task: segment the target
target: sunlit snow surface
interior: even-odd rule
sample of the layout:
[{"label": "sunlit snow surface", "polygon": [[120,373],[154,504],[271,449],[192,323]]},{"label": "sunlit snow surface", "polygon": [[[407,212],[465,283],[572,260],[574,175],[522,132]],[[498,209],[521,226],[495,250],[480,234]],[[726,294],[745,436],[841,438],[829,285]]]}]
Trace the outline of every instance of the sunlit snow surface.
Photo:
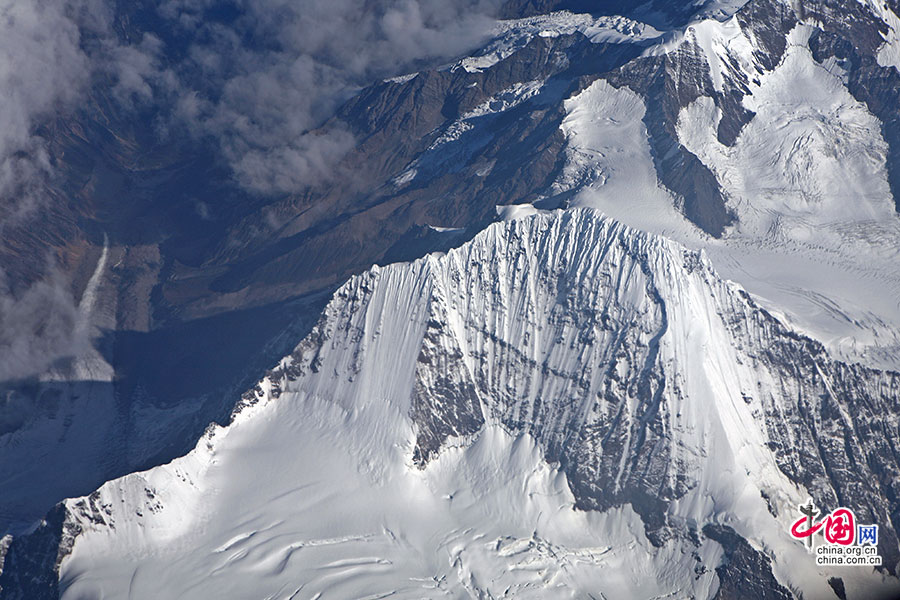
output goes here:
[{"label": "sunlit snow surface", "polygon": [[[143,474],[132,474],[103,486],[97,501],[115,526],[89,526],[62,569],[63,597],[143,598],[178,597],[367,598],[476,597],[488,593],[498,597],[582,597],[590,591],[610,597],[709,594],[715,583],[712,569],[698,580],[683,579],[697,560],[678,543],[654,550],[645,537],[642,523],[628,507],[601,514],[575,511],[565,476],[548,464],[529,435],[512,435],[492,422],[473,438],[460,441],[422,471],[411,463],[414,430],[407,416],[416,360],[439,280],[447,282],[450,303],[466,302],[471,283],[487,274],[476,267],[504,251],[503,224],[481,235],[476,243],[445,257],[379,269],[346,285],[329,307],[325,329],[333,333],[317,371],[290,384],[281,396],[244,409],[229,428],[218,430],[186,457]],[[563,251],[574,243],[590,244],[593,234],[610,232],[610,226],[585,214],[586,222],[600,229],[573,227],[566,239],[559,239],[568,222],[541,237],[549,218],[538,214],[530,225],[544,252]],[[507,336],[528,333],[513,307],[482,306],[475,296],[465,318],[503,321]],[[524,256],[525,280],[510,279],[503,285],[529,295],[528,275],[541,268],[542,260]],[[545,350],[561,364],[577,360],[582,351],[547,342]],[[711,541],[696,550],[713,566],[722,551]],[[452,285],[454,265],[473,279]],[[359,288],[375,288],[370,298],[359,298]],[[549,328],[542,336],[557,337]]]},{"label": "sunlit snow surface", "polygon": [[[602,513],[576,511],[566,476],[545,460],[540,441],[500,425],[485,397],[486,424],[477,435],[451,441],[423,470],[412,463],[415,429],[408,415],[416,361],[436,297],[451,306],[449,321],[459,344],[471,342],[465,319],[483,320],[483,338],[465,354],[471,371],[506,347],[523,347],[526,307],[546,323],[556,297],[539,307],[537,264],[600,249],[610,235],[636,237],[661,270],[685,268],[683,246],[612,225],[591,210],[576,210],[561,218],[523,207],[499,211],[511,222],[494,225],[461,249],[408,264],[377,268],[345,285],[325,314],[331,337],[316,369],[273,393],[268,379],[258,404],[243,409],[229,427],[215,429],[187,456],[157,468],[107,483],[92,500],[106,524],[91,521],[83,498],[66,502],[85,529],[60,569],[64,598],[376,598],[469,597],[597,598],[712,597],[722,548],[708,539],[696,548],[677,538],[656,549],[646,538],[643,524],[628,505]],[[843,356],[877,365],[900,366],[900,274],[897,269],[900,231],[888,191],[879,123],[844,87],[837,65],[816,65],[805,46],[806,25],[792,33],[793,45],[776,71],[760,75],[744,105],[758,113],[730,149],[715,139],[718,110],[704,98],[685,108],[678,121],[679,140],[717,176],[739,221],[720,241],[704,236],[675,209],[672,195],[658,184],[642,118],[646,109],[637,93],[598,81],[567,101],[563,130],[569,141],[567,166],[551,192],[574,191],[571,207],[592,207],[634,228],[661,234],[692,248],[702,248],[719,273],[749,289],[769,307]],[[760,491],[786,515],[808,495],[779,472],[766,448],[757,406],[742,400],[740,386],[758,381],[758,373],[739,368],[733,343],[717,320],[733,286],[695,274],[671,279],[672,327],[662,351],[683,380],[688,399],[671,414],[676,454],[696,479],[696,487],[669,508],[672,521],[690,527],[714,521],[732,526],[756,548],[774,554],[773,570],[781,582],[814,597],[828,597],[827,576],[841,575],[850,593],[897,584],[865,570],[819,571],[802,546],[787,537],[785,523],[771,515]],[[666,36],[632,20],[602,20],[563,13],[510,24],[484,54],[447,67],[482,71],[536,35],[554,36],[578,30],[601,41],[623,36],[642,43]],[[752,70],[752,43],[728,17],[738,3],[724,3],[719,18],[694,24],[689,35],[706,54],[715,88],[722,86],[721,54],[726,49]],[[548,93],[539,81],[518,86],[458,120],[395,184],[404,185],[428,169],[440,169],[442,153],[471,128],[469,122]],[[568,329],[528,333],[528,348],[559,369],[588,364],[574,324]],[[646,317],[646,299],[626,284],[641,273],[622,268],[614,285],[598,270],[572,271],[589,290],[615,290],[615,299]],[[519,227],[534,246],[503,245],[500,232]],[[896,28],[878,54],[882,65],[895,65]],[[501,278],[481,267],[498,263],[507,269]],[[653,51],[664,51],[682,39],[668,39]],[[621,257],[613,253],[600,259],[619,266]],[[708,569],[689,579],[698,561]],[[497,304],[477,304],[491,293]],[[361,304],[361,290],[374,290]]]},{"label": "sunlit snow surface", "polygon": [[[576,511],[566,476],[545,460],[546,444],[565,432],[568,417],[590,420],[613,405],[592,402],[614,346],[606,336],[636,336],[636,348],[645,347],[661,314],[654,293],[666,301],[659,360],[669,382],[661,412],[672,468],[664,477],[685,474],[691,487],[667,509],[670,521],[690,529],[712,522],[726,524],[774,556],[773,569],[781,581],[816,597],[826,594],[829,571],[819,571],[803,546],[788,538],[786,519],[773,517],[762,492],[781,515],[789,515],[808,493],[790,482],[778,469],[766,445],[765,401],[778,391],[770,373],[751,366],[727,325],[739,311],[757,311],[729,284],[716,279],[707,261],[672,242],[625,228],[589,209],[530,216],[493,225],[465,245],[442,255],[373,270],[350,281],[337,292],[316,329],[280,367],[298,369],[295,379],[272,375],[229,427],[213,429],[188,456],[157,468],[109,482],[91,497],[66,502],[83,531],[60,569],[63,598],[372,598],[473,597],[600,598],[713,597],[722,550],[716,542],[677,535],[658,548],[648,543],[642,523],[628,505],[603,512]],[[417,365],[422,364],[426,329],[439,320],[441,337],[429,339],[444,355],[457,351],[468,373],[486,386],[477,395],[487,422],[474,435],[454,439],[422,470],[412,463],[416,429],[409,416]],[[898,585],[866,569],[840,572],[850,592]],[[581,323],[578,315],[605,305],[613,321],[629,323],[620,333]],[[501,424],[520,418],[539,425],[542,441]],[[767,385],[750,401],[743,391]],[[620,478],[630,469],[623,458]]]},{"label": "sunlit snow surface", "polygon": [[562,126],[570,142],[568,166],[553,191],[577,190],[572,206],[591,206],[634,227],[663,234],[694,248],[705,248],[721,275],[738,282],[801,330],[826,343],[837,356],[887,368],[900,368],[900,225],[888,186],[885,159],[887,147],[881,137],[880,122],[846,91],[839,66],[815,63],[805,43],[811,28],[803,24],[790,34],[788,54],[772,73],[755,73],[751,44],[733,19],[724,23],[709,21],[697,25],[689,33],[707,55],[714,85],[721,86],[720,55],[726,50],[748,70],[752,94],[744,97],[744,106],[757,113],[730,149],[717,142],[715,130],[721,112],[704,96],[682,110],[678,123],[679,141],[714,173],[739,221],[718,241],[702,234],[674,209],[675,199],[658,184],[643,119],[645,109],[642,99],[627,88],[616,89],[601,79],[566,102],[567,116]]},{"label": "sunlit snow surface", "polygon": [[[292,395],[281,398],[266,414],[235,427],[218,446],[200,475],[186,466],[180,473],[198,486],[180,485],[184,498],[171,500],[174,482],[164,480],[180,472],[175,465],[150,474],[148,484],[161,485],[160,500],[165,507],[155,516],[145,507],[145,520],[123,524],[113,535],[86,536],[64,569],[63,584],[74,581],[63,597],[148,598],[212,597],[219,598],[293,598],[382,598],[463,597],[486,590],[522,597],[573,597],[576,590],[603,590],[622,598],[632,591],[649,598],[677,584],[643,576],[665,557],[675,559],[668,569],[691,569],[692,556],[663,551],[656,561],[648,552],[642,524],[628,508],[603,514],[575,512],[564,476],[547,466],[527,436],[514,439],[495,426],[485,430],[470,449],[449,450],[423,473],[408,463],[410,439],[386,437],[384,429],[408,429],[398,415],[372,414],[373,410],[347,412],[324,400]],[[125,510],[145,505],[142,480],[135,476],[120,485],[136,486]],[[716,547],[705,548],[715,559]]]}]

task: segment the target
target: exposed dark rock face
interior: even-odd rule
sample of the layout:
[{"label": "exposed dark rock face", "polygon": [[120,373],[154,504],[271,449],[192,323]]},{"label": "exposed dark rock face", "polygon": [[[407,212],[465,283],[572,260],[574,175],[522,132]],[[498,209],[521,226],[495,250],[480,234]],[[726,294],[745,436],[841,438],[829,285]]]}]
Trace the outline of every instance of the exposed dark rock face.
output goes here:
[{"label": "exposed dark rock face", "polygon": [[59,596],[59,563],[71,550],[71,543],[78,531],[70,531],[66,533],[65,522],[67,510],[61,505],[54,508],[36,530],[28,536],[15,538],[7,550],[0,578],[0,597],[12,600],[57,600]]},{"label": "exposed dark rock face", "polygon": [[[57,600],[60,595],[59,571],[62,560],[71,553],[76,539],[83,531],[82,525],[70,515],[69,510],[61,503],[53,508],[35,530],[27,535],[13,538],[6,551],[4,561],[0,562],[0,598],[12,600]],[[115,528],[110,506],[101,504],[97,492],[78,502],[75,510],[83,523]],[[148,495],[152,498],[152,492],[147,490]]]},{"label": "exposed dark rock face", "polygon": [[846,597],[845,587],[842,579],[837,577],[833,577],[828,580],[829,585],[834,591],[836,596],[841,600],[847,600]]},{"label": "exposed dark rock face", "polygon": [[768,557],[752,548],[744,539],[727,526],[707,525],[703,529],[704,535],[720,543],[724,550],[723,562],[716,570],[719,582],[719,587],[714,600],[791,600],[792,594],[773,577],[771,567],[771,562]]},{"label": "exposed dark rock face", "polygon": [[419,426],[418,435],[413,457],[414,462],[422,468],[435,455],[450,437],[464,436],[476,433],[484,425],[484,418],[475,385],[464,361],[462,352],[452,336],[442,335],[442,330],[450,326],[442,309],[436,306],[429,322],[423,340],[416,368],[416,377],[411,403],[410,416]]},{"label": "exposed dark rock face", "polygon": [[[853,506],[861,523],[891,523],[884,529],[884,540],[879,540],[879,552],[883,553],[884,567],[894,574],[900,559],[900,548],[896,533],[900,525],[896,508],[900,463],[895,441],[898,435],[894,416],[900,412],[900,374],[832,361],[820,343],[795,335],[761,309],[758,319],[741,318],[730,321],[735,335],[748,340],[772,339],[774,343],[746,348],[749,362],[756,368],[763,367],[774,376],[782,399],[769,395],[764,398],[766,426],[770,433],[769,449],[773,451],[780,469],[793,480],[807,487],[821,507]],[[749,306],[758,309],[749,297],[744,297]]]},{"label": "exposed dark rock face", "polygon": [[[617,87],[626,86],[642,95],[647,107],[644,119],[648,132],[652,154],[660,182],[672,191],[681,204],[680,208],[688,218],[709,234],[719,237],[735,218],[727,208],[718,182],[713,174],[698,158],[679,143],[676,128],[680,111],[701,96],[718,97],[713,88],[706,59],[696,44],[683,44],[674,52],[660,56],[642,58],[631,62],[607,77],[610,83]],[[735,120],[746,120],[746,112],[735,108],[739,116],[723,120],[733,129]],[[729,106],[734,106],[734,98],[729,96]]]},{"label": "exposed dark rock face", "polygon": [[798,16],[791,5],[775,0],[755,0],[746,4],[736,15],[742,28],[752,33],[758,47],[753,55],[765,71],[774,70],[784,55],[787,46],[786,34],[798,23]]}]

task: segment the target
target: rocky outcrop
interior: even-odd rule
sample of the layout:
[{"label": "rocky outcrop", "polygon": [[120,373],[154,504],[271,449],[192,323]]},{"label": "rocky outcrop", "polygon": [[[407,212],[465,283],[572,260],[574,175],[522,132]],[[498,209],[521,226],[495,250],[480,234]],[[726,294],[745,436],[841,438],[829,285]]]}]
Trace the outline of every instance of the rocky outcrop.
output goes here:
[{"label": "rocky outcrop", "polygon": [[[543,207],[564,206],[564,198],[540,204],[565,163],[562,101],[599,78],[640,94],[647,108],[644,120],[658,177],[690,220],[712,236],[721,236],[735,220],[714,173],[680,143],[675,128],[683,108],[706,96],[721,110],[716,139],[732,146],[755,115],[742,104],[755,77],[775,68],[786,52],[789,32],[802,20],[816,23],[808,44],[815,59],[846,73],[846,86],[883,124],[889,180],[900,210],[900,74],[877,55],[889,28],[870,3],[750,1],[734,15],[750,45],[750,64],[725,50],[719,78],[713,75],[710,56],[691,32],[663,51],[645,52],[654,41],[637,35],[629,41],[595,43],[582,31],[522,33],[493,64],[462,62],[366,87],[323,128],[348,128],[359,142],[340,167],[345,176],[274,201],[231,197],[227,218],[193,236],[199,218],[180,206],[146,222],[140,219],[158,191],[184,187],[195,170],[212,175],[206,193],[222,192],[223,174],[201,160],[183,172],[157,155],[145,164],[129,153],[139,141],[115,136],[116,123],[85,122],[110,144],[67,170],[67,184],[75,194],[88,194],[92,172],[112,173],[89,208],[49,215],[44,238],[9,236],[0,250],[20,283],[29,281],[34,247],[51,242],[84,262],[103,225],[112,225],[122,319],[140,313],[140,331],[117,334],[109,342],[116,369],[135,374],[103,389],[112,406],[109,441],[127,450],[66,493],[81,493],[105,478],[168,460],[188,450],[212,418],[225,422],[236,386],[256,377],[271,356],[308,333],[290,359],[240,401],[234,415],[277,398],[326,370],[329,343],[339,338],[350,366],[339,377],[359,378],[372,326],[357,320],[388,271],[408,297],[389,296],[427,313],[420,331],[407,332],[413,383],[397,401],[416,432],[409,462],[424,472],[449,446],[464,445],[490,424],[535,439],[546,462],[559,466],[580,510],[601,512],[630,507],[641,517],[646,537],[658,548],[711,540],[724,548],[725,560],[706,566],[718,573],[720,597],[737,597],[748,588],[777,599],[785,593],[783,574],[771,572],[781,549],[740,524],[718,522],[727,511],[698,501],[750,485],[777,524],[788,520],[797,485],[823,507],[852,506],[862,521],[880,524],[885,573],[895,573],[899,558],[898,374],[834,361],[820,344],[798,335],[716,275],[702,255],[583,212],[494,225],[464,245],[495,218],[497,206],[535,201]],[[3,554],[2,597],[53,597],[67,541],[87,530],[109,530],[104,514],[84,499],[54,510],[33,534],[16,538]],[[315,315],[320,294],[373,264],[416,259],[434,250],[447,254],[354,277],[338,291],[317,327],[295,321],[289,333],[279,332],[298,306],[284,301],[301,295],[310,303],[297,309]],[[216,345],[214,377],[177,369],[211,348]],[[107,201],[131,186],[142,203],[111,218]],[[19,445],[33,422],[0,422],[0,441]],[[539,14],[572,4],[508,2],[508,15]],[[82,128],[60,126],[57,144],[73,151],[86,146]],[[8,397],[42,394],[29,382],[7,384]],[[178,408],[154,424],[141,412]],[[222,361],[219,349],[234,341],[238,349]],[[82,386],[61,386],[74,403]],[[252,372],[234,376],[254,356]],[[92,223],[87,233],[76,230],[80,219]],[[171,381],[149,391],[143,382]],[[671,23],[691,20],[674,10]],[[745,589],[754,570],[764,576]],[[599,12],[623,9],[613,2]],[[97,426],[81,419],[83,432]]]},{"label": "rocky outcrop", "polygon": [[[658,237],[632,230],[587,210],[575,210],[495,224],[461,247],[408,264],[378,269],[352,279],[338,290],[309,336],[263,382],[245,395],[235,420],[322,393],[349,415],[377,409],[387,415],[401,410],[416,434],[406,468],[427,470],[449,445],[466,447],[491,423],[535,440],[545,461],[565,473],[578,510],[603,512],[629,506],[642,518],[646,538],[661,551],[674,545],[695,553],[707,538],[724,548],[718,563],[696,563],[698,581],[715,570],[719,579],[718,597],[786,597],[785,586],[802,590],[804,583],[775,577],[770,565],[807,550],[786,534],[797,504],[809,493],[821,507],[851,506],[861,521],[880,524],[879,548],[887,572],[894,573],[899,556],[894,507],[900,462],[893,446],[900,409],[900,375],[833,361],[819,344],[795,333],[759,307],[739,287],[719,279],[704,256]],[[205,487],[202,464],[218,454],[219,435],[213,432],[182,462],[107,485],[93,497],[67,502],[55,530],[91,536],[126,536],[116,543],[153,544],[129,531],[153,531],[155,519],[174,519],[167,505],[190,506],[193,493]],[[41,536],[14,542],[4,577],[19,577],[17,564],[43,565],[48,545]],[[372,421],[374,440],[399,435],[401,430]],[[42,572],[53,574],[54,559]],[[160,489],[147,497],[141,490]]]}]

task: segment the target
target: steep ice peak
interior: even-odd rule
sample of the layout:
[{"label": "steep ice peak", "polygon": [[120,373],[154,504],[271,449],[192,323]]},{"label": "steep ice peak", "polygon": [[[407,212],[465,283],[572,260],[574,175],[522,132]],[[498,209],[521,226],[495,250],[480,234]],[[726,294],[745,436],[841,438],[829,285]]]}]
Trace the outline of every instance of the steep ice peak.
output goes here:
[{"label": "steep ice peak", "polygon": [[[228,427],[213,427],[190,454],[163,466],[107,483],[89,497],[69,500],[61,576],[64,599],[91,596],[99,589],[114,595],[178,597],[190,589],[219,597],[290,593],[304,580],[303,594],[329,589],[349,598],[375,592],[401,597],[527,594],[541,589],[540,597],[579,597],[589,590],[620,598],[637,589],[646,596],[714,598],[725,556],[737,551],[715,532],[725,527],[760,566],[768,589],[789,585],[815,598],[827,593],[827,575],[788,534],[785,519],[810,494],[823,506],[839,495],[853,500],[863,517],[886,525],[880,535],[893,535],[885,509],[854,494],[877,466],[891,482],[897,461],[853,433],[848,414],[878,429],[900,387],[897,376],[834,363],[818,345],[788,330],[734,285],[717,278],[703,252],[689,251],[676,242],[628,227],[588,207],[518,216],[494,223],[460,247],[411,262],[375,267],[338,288],[312,332],[243,400]],[[825,433],[846,438],[818,455],[814,438]],[[861,571],[847,587],[881,584]],[[852,481],[828,478],[837,469]]]}]

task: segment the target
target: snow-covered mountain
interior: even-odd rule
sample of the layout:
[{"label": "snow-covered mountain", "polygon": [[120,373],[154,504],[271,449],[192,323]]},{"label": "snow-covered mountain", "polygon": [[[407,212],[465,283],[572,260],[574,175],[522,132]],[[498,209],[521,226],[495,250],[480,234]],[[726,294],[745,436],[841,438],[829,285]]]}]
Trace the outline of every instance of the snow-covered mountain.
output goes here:
[{"label": "snow-covered mountain", "polygon": [[[353,174],[288,197],[236,209],[219,232],[130,248],[120,231],[96,253],[82,300],[98,332],[139,325],[150,332],[158,315],[203,317],[241,306],[234,323],[260,330],[246,349],[209,321],[173,336],[112,340],[113,351],[89,350],[75,363],[79,382],[56,376],[15,389],[57,401],[0,433],[0,486],[0,516],[16,535],[0,539],[0,598],[186,597],[337,598],[379,597],[872,598],[900,595],[900,482],[900,271],[900,5],[894,0],[643,3],[522,0],[505,4],[492,38],[478,51],[442,66],[378,81],[349,99],[316,133],[348,130],[358,141],[340,167]],[[821,567],[787,531],[808,496],[821,508],[852,507],[861,523],[878,523],[884,568]],[[143,383],[167,373],[141,345],[182,348],[193,339],[226,376],[204,392],[202,375],[147,392]],[[266,351],[293,346],[303,331],[304,340],[228,413],[231,389],[258,371],[239,360],[264,339]],[[114,476],[94,493],[64,501],[31,528],[23,525],[65,495],[77,496]],[[315,312],[317,294],[332,297],[312,331],[300,324]],[[141,376],[122,380],[122,364]]]},{"label": "snow-covered mountain", "polygon": [[[229,426],[211,428],[191,453],[166,465],[111,481],[89,496],[66,501],[50,527],[59,535],[59,586],[63,598],[106,597],[590,597],[828,597],[830,576],[840,578],[850,599],[900,591],[900,582],[868,569],[820,568],[788,532],[798,504],[810,495],[821,505],[852,504],[861,522],[880,522],[885,563],[897,562],[895,521],[889,501],[900,472],[892,444],[900,402],[900,375],[834,362],[819,344],[794,333],[756,304],[736,285],[719,279],[705,256],[657,236],[632,230],[587,208],[498,222],[458,249],[355,276],[337,291],[313,332],[240,403]],[[14,583],[38,597],[30,582],[3,577],[3,585]]]}]

